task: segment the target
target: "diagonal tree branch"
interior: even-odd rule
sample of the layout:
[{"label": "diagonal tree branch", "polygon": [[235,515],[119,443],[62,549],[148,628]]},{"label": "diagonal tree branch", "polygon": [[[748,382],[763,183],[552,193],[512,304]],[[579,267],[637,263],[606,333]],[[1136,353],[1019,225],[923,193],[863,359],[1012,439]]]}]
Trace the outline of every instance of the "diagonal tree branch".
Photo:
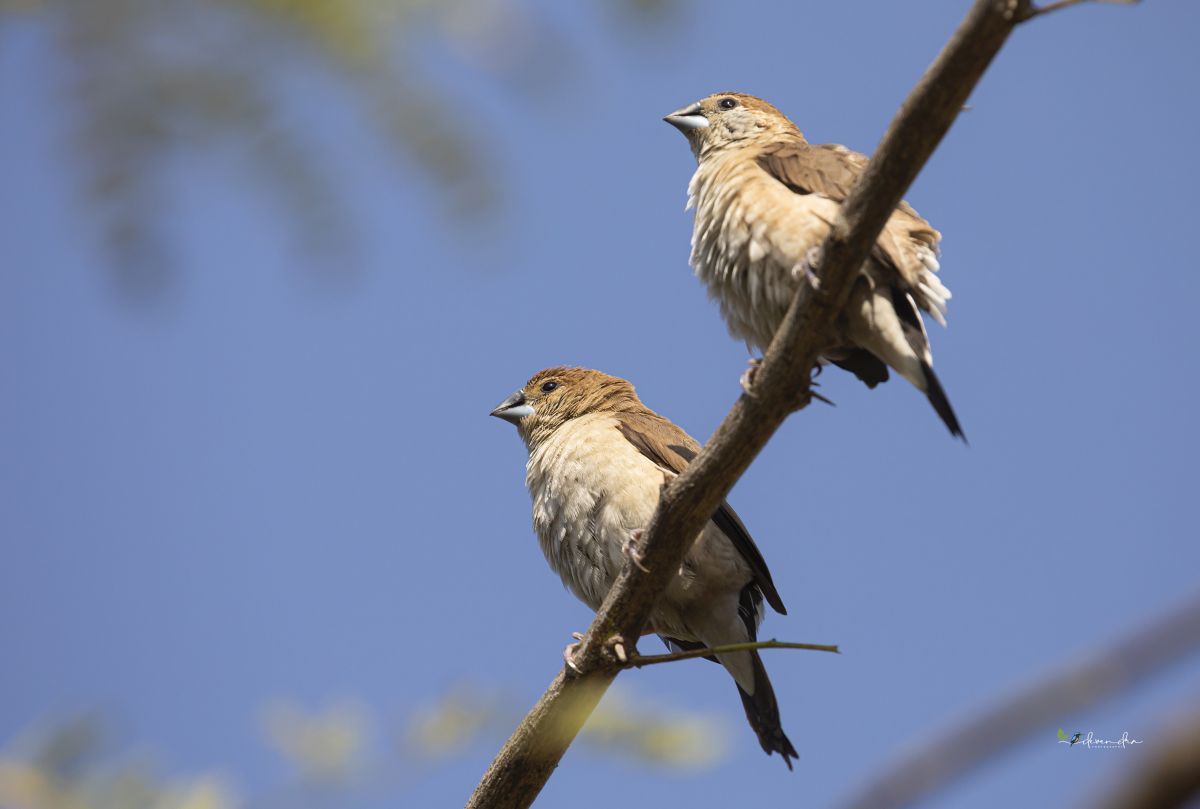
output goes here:
[{"label": "diagonal tree branch", "polygon": [[1178,723],[1150,753],[1148,760],[1095,804],[1100,809],[1181,809],[1194,803],[1200,795],[1200,711],[1193,709],[1184,721]]},{"label": "diagonal tree branch", "polygon": [[1029,15],[1030,0],[977,0],[948,44],[901,107],[857,186],[851,193],[821,251],[821,295],[796,295],[758,370],[751,395],[741,396],[698,457],[666,488],[646,532],[643,560],[648,572],[628,564],[599,610],[574,659],[580,674],[562,670],[493,761],[467,804],[468,809],[523,809],[530,806],[620,668],[608,652],[608,641],[615,636],[630,640],[640,637],[656,598],[678,566],[692,538],[698,534],[735,483],[788,415],[808,401],[810,376],[824,345],[822,341],[848,298],[855,275],[900,199],[948,130],[976,84],[1015,26]]}]

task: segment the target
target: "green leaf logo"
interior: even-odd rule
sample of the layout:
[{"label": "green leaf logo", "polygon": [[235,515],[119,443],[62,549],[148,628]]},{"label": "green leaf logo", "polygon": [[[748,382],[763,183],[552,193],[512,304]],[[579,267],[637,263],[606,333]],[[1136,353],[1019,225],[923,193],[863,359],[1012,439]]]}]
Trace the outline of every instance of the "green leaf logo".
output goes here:
[{"label": "green leaf logo", "polygon": [[1058,732],[1058,739],[1064,741],[1068,741],[1069,737],[1062,728],[1059,728],[1057,734]]}]

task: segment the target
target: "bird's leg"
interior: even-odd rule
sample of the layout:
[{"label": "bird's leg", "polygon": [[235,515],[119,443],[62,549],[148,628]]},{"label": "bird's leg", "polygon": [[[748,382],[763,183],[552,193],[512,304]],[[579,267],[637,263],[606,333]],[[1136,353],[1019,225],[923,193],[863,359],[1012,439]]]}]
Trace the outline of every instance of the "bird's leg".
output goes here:
[{"label": "bird's leg", "polygon": [[622,546],[622,555],[644,572],[649,572],[649,570],[644,564],[644,555],[637,547],[644,534],[644,529],[640,528],[632,530]]},{"label": "bird's leg", "polygon": [[821,373],[823,367],[821,362],[818,360],[811,373],[809,387],[809,395],[814,398],[830,406],[836,406],[834,402],[813,390],[821,385],[816,380]]},{"label": "bird's leg", "polygon": [[749,366],[740,377],[739,382],[744,392],[748,395],[752,395],[752,387],[755,374],[762,363],[762,359],[753,357],[748,360]]},{"label": "bird's leg", "polygon": [[575,640],[575,642],[568,644],[565,648],[563,653],[565,664],[573,671],[577,674],[582,673],[574,660],[575,654],[578,650],[584,637],[583,633],[573,632],[572,636]]}]

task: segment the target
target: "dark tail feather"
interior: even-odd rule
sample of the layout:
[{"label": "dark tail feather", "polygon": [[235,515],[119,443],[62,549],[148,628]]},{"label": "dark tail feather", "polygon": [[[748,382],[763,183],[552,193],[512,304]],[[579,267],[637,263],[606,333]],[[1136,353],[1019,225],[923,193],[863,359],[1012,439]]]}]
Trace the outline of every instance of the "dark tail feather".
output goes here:
[{"label": "dark tail feather", "polygon": [[926,382],[926,394],[929,401],[952,435],[968,443],[952,407],[938,378],[929,364],[922,361],[921,366]]},{"label": "dark tail feather", "polygon": [[782,728],[777,702],[764,666],[757,652],[750,652],[753,658],[755,692],[753,696],[738,688],[749,724],[756,734],[764,751],[768,754],[779,753],[791,771],[793,767],[791,758],[798,758],[798,754]]}]

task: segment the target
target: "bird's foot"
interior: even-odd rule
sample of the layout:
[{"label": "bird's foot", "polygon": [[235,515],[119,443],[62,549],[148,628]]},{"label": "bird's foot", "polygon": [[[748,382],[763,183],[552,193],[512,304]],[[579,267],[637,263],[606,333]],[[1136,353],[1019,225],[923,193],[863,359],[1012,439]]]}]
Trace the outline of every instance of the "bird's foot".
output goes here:
[{"label": "bird's foot", "polygon": [[751,358],[747,361],[749,366],[740,377],[739,382],[743,390],[746,395],[753,395],[752,392],[753,381],[758,369],[762,363],[762,358]]},{"label": "bird's foot", "polygon": [[[801,410],[815,399],[831,406],[836,406],[834,402],[812,389],[820,386],[816,381],[816,377],[820,375],[822,367],[819,363],[813,369],[808,388],[797,395],[794,410]],[[750,367],[744,372],[740,379],[740,384],[747,395],[753,395],[753,382],[757,371],[763,362],[762,358],[752,358],[748,361]]]},{"label": "bird's foot", "polygon": [[819,387],[819,383],[816,382],[815,378],[819,373],[819,365],[815,368],[808,387],[799,393],[793,406],[795,410],[800,410],[810,404],[814,399],[830,406],[837,406],[834,402],[813,389]]},{"label": "bird's foot", "polygon": [[801,401],[801,407],[806,406],[813,400],[821,402],[830,406],[836,406],[835,402],[815,391],[810,390],[800,397]]},{"label": "bird's foot", "polygon": [[815,400],[831,406],[836,406],[835,402],[820,394],[810,389],[797,394],[792,405],[794,412],[805,408]]},{"label": "bird's foot", "polygon": [[834,402],[816,391],[814,389],[820,386],[816,379],[819,375],[821,370],[821,365],[819,364],[814,367],[810,380],[808,394],[813,399],[815,399],[830,406],[837,406]]},{"label": "bird's foot", "polygon": [[575,655],[578,651],[584,636],[581,632],[573,632],[572,637],[576,640],[565,647],[563,654],[564,660],[567,667],[577,674],[582,673],[574,659]]},{"label": "bird's foot", "polygon": [[625,648],[623,635],[615,634],[605,641],[605,647],[610,650],[612,654],[621,665],[628,665],[629,657]]},{"label": "bird's foot", "polygon": [[808,250],[805,255],[799,266],[799,275],[802,275],[814,291],[819,291],[821,286],[820,278],[817,274],[821,256],[819,247],[813,247]]},{"label": "bird's foot", "polygon": [[[614,634],[604,642],[603,647],[616,662],[623,666],[628,665],[630,656],[626,649],[624,637],[619,634]],[[582,674],[582,670],[576,661],[576,656],[584,638],[583,633],[573,632],[572,637],[576,640],[565,647],[563,654],[566,666],[575,674]]]},{"label": "bird's foot", "polygon": [[644,554],[639,550],[638,546],[644,534],[644,529],[638,528],[630,532],[629,536],[622,546],[622,555],[637,567],[644,572],[650,572],[648,567],[644,565]]}]

